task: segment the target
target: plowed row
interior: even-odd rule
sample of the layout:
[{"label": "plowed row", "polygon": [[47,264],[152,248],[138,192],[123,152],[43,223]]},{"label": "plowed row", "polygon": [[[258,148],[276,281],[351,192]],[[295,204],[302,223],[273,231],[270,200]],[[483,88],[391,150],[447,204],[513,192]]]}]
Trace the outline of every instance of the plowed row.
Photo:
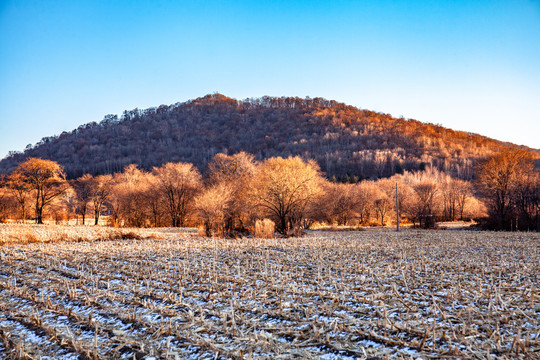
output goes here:
[{"label": "plowed row", "polygon": [[387,358],[536,358],[540,357],[540,236],[536,234],[481,233],[470,231],[405,231],[398,233],[387,231],[313,232],[301,239],[267,239],[217,240],[192,237],[176,240],[130,240],[95,242],[34,244],[0,247],[0,359],[133,359],[318,358],[324,359]]}]

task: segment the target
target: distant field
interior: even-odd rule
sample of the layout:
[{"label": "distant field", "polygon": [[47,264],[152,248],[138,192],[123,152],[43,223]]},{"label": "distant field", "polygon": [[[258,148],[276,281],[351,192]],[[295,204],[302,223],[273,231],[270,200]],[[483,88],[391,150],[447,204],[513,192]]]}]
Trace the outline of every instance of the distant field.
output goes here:
[{"label": "distant field", "polygon": [[117,228],[105,226],[80,225],[76,226],[72,225],[67,226],[57,225],[17,224],[0,224],[0,246],[7,245],[39,243],[80,242],[92,242],[127,239],[152,239],[156,240],[171,239],[185,239],[197,234],[197,229],[177,228]]},{"label": "distant field", "polygon": [[[159,229],[129,230],[142,239],[99,241],[117,237],[104,233],[92,239],[90,232],[121,230],[89,227],[38,227],[24,226],[14,232],[50,231],[74,242],[31,241],[21,246],[8,241],[0,249],[0,359],[154,359],[297,358],[302,359],[467,358],[540,358],[540,233],[479,232],[458,230],[426,231],[405,230],[399,233],[385,230],[334,232],[312,232],[300,239],[253,239],[231,240],[199,238],[194,230]],[[0,240],[15,231],[8,225],[0,227]]]}]

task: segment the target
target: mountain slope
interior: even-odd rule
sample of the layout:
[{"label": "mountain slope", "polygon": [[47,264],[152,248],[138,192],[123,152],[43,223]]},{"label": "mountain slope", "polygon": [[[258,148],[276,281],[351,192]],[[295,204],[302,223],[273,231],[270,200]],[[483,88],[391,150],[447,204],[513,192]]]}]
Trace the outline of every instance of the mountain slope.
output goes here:
[{"label": "mountain slope", "polygon": [[[65,167],[69,177],[76,177],[86,173],[96,174],[120,171],[126,165],[136,163],[147,169],[171,161],[191,162],[202,170],[215,154],[221,152],[232,154],[241,151],[252,153],[259,159],[275,156],[298,155],[316,160],[327,176],[369,178],[390,176],[403,170],[413,170],[432,165],[463,178],[470,178],[476,160],[511,145],[482,136],[453,130],[413,120],[398,119],[385,114],[360,109],[340,103],[319,98],[278,98],[268,97],[238,101],[219,94],[213,94],[183,103],[142,110],[125,111],[120,118],[109,115],[99,123],[93,122],[57,136],[44,138],[34,146],[21,153],[15,153],[0,161],[0,172],[9,172],[27,157],[41,157],[57,161]],[[539,150],[529,149],[539,156]]]}]

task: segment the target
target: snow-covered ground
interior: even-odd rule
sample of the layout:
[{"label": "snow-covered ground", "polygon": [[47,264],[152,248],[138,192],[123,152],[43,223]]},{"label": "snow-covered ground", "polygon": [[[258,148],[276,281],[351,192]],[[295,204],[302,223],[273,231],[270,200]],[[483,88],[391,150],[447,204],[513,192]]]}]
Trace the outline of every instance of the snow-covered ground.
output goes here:
[{"label": "snow-covered ground", "polygon": [[[385,230],[338,232],[310,232],[306,237],[297,239],[201,239],[194,230],[150,229],[140,231],[141,240],[124,240],[84,242],[35,242],[0,247],[0,359],[29,358],[56,359],[99,358],[136,359],[315,358],[323,359],[392,358],[532,358],[539,355],[540,309],[540,233],[512,233],[405,230],[399,233]],[[25,226],[22,231],[45,231],[46,227]]]}]

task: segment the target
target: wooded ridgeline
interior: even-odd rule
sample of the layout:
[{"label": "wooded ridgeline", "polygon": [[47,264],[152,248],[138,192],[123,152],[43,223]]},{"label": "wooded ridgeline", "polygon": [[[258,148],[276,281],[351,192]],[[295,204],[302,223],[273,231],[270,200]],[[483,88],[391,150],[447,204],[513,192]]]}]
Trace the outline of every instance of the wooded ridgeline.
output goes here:
[{"label": "wooded ridgeline", "polygon": [[[213,94],[187,102],[147,109],[126,111],[119,117],[108,114],[102,121],[83,125],[71,132],[44,138],[35,145],[29,145],[23,153],[14,152],[0,162],[0,173],[9,174],[22,162],[31,157],[53,160],[62,165],[69,180],[86,174],[99,175],[121,172],[128,164],[137,164],[140,169],[149,171],[168,162],[184,162],[193,164],[202,173],[217,153],[235,154],[243,151],[254,155],[254,160],[261,161],[273,157],[299,156],[305,160],[314,159],[326,177],[342,182],[368,179],[372,180],[433,167],[453,177],[468,180],[473,178],[475,163],[511,145],[478,135],[448,129],[441,126],[391,116],[320,98],[268,97],[238,101],[219,94]],[[539,150],[526,149],[539,159]]]}]

